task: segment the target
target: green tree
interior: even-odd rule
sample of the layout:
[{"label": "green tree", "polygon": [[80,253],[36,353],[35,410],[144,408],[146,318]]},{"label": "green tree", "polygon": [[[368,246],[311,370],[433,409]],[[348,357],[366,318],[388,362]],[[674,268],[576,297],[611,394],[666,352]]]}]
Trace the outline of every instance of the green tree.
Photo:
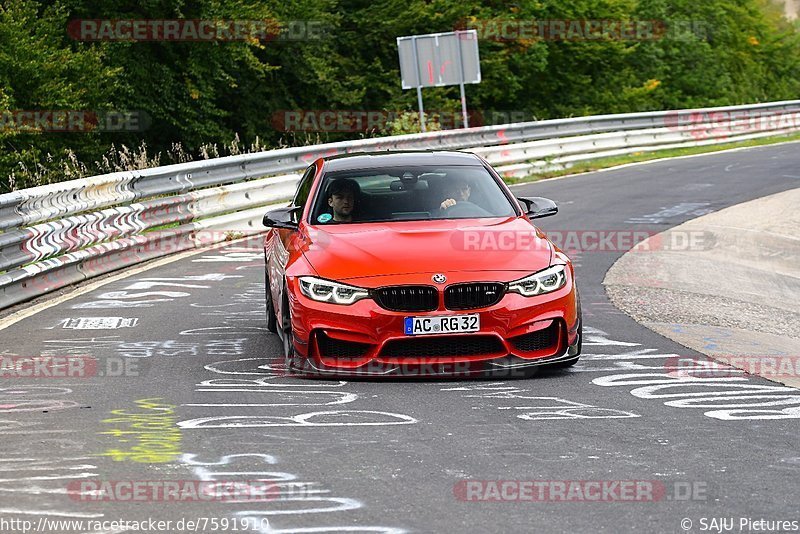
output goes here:
[{"label": "green tree", "polygon": [[[43,131],[39,132],[19,127],[15,112],[42,110],[104,111],[114,107],[114,102],[107,97],[113,93],[121,70],[108,64],[105,46],[88,46],[68,41],[64,31],[67,21],[67,11],[61,6],[43,6],[31,0],[11,0],[0,3],[0,110],[3,124],[0,128],[0,192],[11,188],[10,175],[13,170],[19,174],[21,164],[35,170],[36,166],[61,157],[70,148],[90,158],[102,152],[100,134],[95,131],[80,133]],[[41,172],[42,180],[69,179],[71,176],[48,176],[48,172]],[[15,187],[27,187],[39,184],[24,182]]]},{"label": "green tree", "polygon": [[[135,6],[122,0],[109,0],[100,8],[87,0],[0,0],[0,109],[130,110],[144,113],[153,122],[141,132],[37,133],[0,129],[0,174],[7,176],[22,163],[41,170],[26,182],[2,183],[2,189],[73,177],[79,161],[92,162],[102,159],[111,146],[146,144],[149,155],[140,157],[139,165],[169,162],[159,154],[175,153],[174,145],[181,142],[180,159],[195,157],[209,145],[224,145],[237,138],[244,146],[259,141],[262,146],[348,139],[408,130],[412,122],[401,120],[376,131],[344,132],[287,132],[281,127],[283,113],[312,110],[382,110],[405,118],[417,111],[416,92],[401,90],[396,37],[478,26],[483,83],[465,87],[472,116],[542,119],[596,114],[725,105],[796,98],[800,88],[800,36],[797,25],[784,20],[776,0],[571,0],[518,0],[514,2],[495,0],[355,0],[198,0],[194,2],[154,0]],[[213,41],[78,42],[67,35],[67,24],[74,19],[187,19],[296,21],[300,28],[325,28],[324,32],[269,40]],[[650,21],[666,30],[650,38],[524,38],[490,34],[491,24],[511,20],[530,27],[537,21]],[[455,114],[461,111],[458,87],[424,88],[425,110]],[[102,162],[83,171],[92,173],[109,167]]]}]

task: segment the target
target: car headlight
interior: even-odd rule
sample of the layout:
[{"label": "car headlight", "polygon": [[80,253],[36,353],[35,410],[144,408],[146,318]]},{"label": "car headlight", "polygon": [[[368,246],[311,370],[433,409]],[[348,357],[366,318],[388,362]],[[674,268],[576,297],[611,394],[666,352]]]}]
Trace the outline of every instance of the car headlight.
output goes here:
[{"label": "car headlight", "polygon": [[555,291],[564,287],[566,283],[566,274],[564,265],[556,265],[521,279],[509,283],[508,292],[515,292],[527,297],[539,295]]},{"label": "car headlight", "polygon": [[369,297],[369,293],[366,289],[314,277],[308,276],[303,276],[299,278],[300,290],[306,297],[316,301],[344,305],[349,305],[361,299]]}]

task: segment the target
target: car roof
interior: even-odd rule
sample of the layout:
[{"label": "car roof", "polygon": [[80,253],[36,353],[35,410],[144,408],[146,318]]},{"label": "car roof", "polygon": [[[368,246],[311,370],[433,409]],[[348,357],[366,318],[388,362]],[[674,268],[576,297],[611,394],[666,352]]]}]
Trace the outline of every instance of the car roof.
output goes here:
[{"label": "car roof", "polygon": [[467,165],[471,166],[482,165],[481,160],[475,155],[470,153],[453,151],[388,151],[384,152],[369,152],[338,155],[323,158],[325,171],[358,170],[394,166],[425,166],[429,165],[442,166],[450,166]]}]

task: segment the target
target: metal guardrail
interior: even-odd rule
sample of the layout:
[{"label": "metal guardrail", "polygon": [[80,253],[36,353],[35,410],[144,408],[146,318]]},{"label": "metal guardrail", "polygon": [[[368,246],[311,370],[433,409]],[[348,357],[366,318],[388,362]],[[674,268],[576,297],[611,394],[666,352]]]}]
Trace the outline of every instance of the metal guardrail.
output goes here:
[{"label": "metal guardrail", "polygon": [[673,148],[687,148],[742,141],[787,134],[800,130],[800,111],[790,110],[782,113],[779,120],[760,125],[757,129],[751,128],[750,119],[734,119],[721,124],[715,121],[693,124],[688,128],[667,127],[606,133],[566,138],[550,139],[516,144],[505,147],[487,147],[469,150],[484,157],[505,177],[524,176],[553,169],[560,169],[577,162],[640,152],[651,152]]},{"label": "metal guardrail", "polygon": [[[669,148],[725,143],[800,131],[800,100],[744,106],[584,117],[397,136],[291,148],[111,174],[31,188],[0,196],[0,271],[0,309],[100,274],[164,255],[262,231],[259,223],[267,205],[292,196],[300,172],[318,157],[355,152],[412,149],[465,149],[482,155],[505,176],[519,176],[570,165],[583,160]],[[165,230],[151,231],[169,225],[178,225]]]}]

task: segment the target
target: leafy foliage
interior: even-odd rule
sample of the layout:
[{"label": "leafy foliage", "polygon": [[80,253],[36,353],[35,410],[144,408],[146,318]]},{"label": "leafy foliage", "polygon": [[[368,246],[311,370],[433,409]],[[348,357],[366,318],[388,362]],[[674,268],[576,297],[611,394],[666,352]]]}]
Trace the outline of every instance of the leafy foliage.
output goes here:
[{"label": "leafy foliage", "polygon": [[[134,4],[121,0],[108,0],[102,8],[87,0],[0,0],[0,114],[0,192],[117,169],[155,165],[245,150],[413,131],[416,127],[416,92],[401,90],[395,37],[479,27],[482,83],[466,87],[469,108],[482,117],[542,119],[593,114],[725,105],[796,98],[800,91],[800,35],[797,24],[785,20],[777,0],[571,0],[518,0],[512,3],[498,0],[292,0],[198,0],[193,2],[156,0]],[[185,19],[295,21],[302,28],[323,28],[324,32],[266,40],[178,42],[174,41],[81,42],[69,37],[68,22],[77,19]],[[490,29],[507,20],[523,26],[538,21],[591,21],[655,21],[664,33],[646,39],[541,39],[490,33]],[[141,131],[58,132],[21,130],[10,121],[9,114],[22,110],[132,111],[147,119]],[[291,132],[282,127],[281,114],[301,110],[382,110],[397,118],[380,128],[346,132]],[[424,89],[425,109],[442,114],[461,112],[458,87]]]}]

